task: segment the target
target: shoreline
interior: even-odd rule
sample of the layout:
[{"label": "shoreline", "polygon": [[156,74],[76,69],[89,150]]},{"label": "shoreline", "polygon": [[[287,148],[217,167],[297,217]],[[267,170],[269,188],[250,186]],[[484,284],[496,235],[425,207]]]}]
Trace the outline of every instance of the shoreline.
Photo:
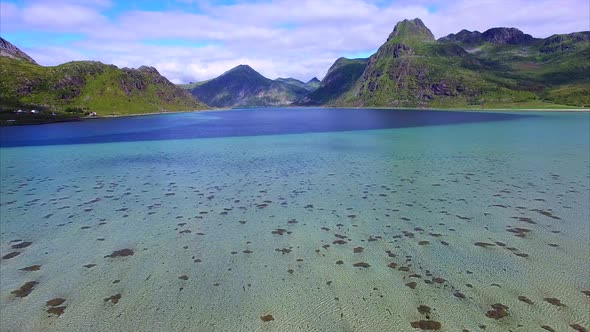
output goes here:
[{"label": "shoreline", "polygon": [[424,111],[452,111],[475,112],[505,111],[514,112],[590,112],[590,108],[504,108],[445,108],[423,108],[401,107],[356,107],[334,106],[291,106],[293,107],[286,106],[290,108],[316,108],[337,109],[341,108],[352,109],[367,109],[390,110]]},{"label": "shoreline", "polygon": [[502,112],[570,112],[574,113],[583,112],[590,112],[590,108],[506,108],[422,108],[398,107],[357,107],[335,106],[271,106],[267,107],[235,108],[218,108],[198,110],[183,111],[139,113],[133,114],[110,115],[102,116],[79,118],[83,120],[117,118],[170,114],[193,113],[230,111],[235,110],[242,110],[266,108],[308,109],[316,108],[329,109],[357,109],[361,110],[365,109],[388,110],[426,111],[447,111],[470,112],[493,112],[497,111]]},{"label": "shoreline", "polygon": [[512,113],[525,112],[537,112],[584,113],[590,113],[590,108],[498,108],[422,108],[400,107],[355,107],[333,106],[272,106],[268,107],[234,108],[217,108],[197,110],[181,111],[167,111],[129,114],[109,115],[102,116],[84,117],[68,119],[63,119],[56,121],[51,121],[35,123],[22,123],[6,124],[2,123],[1,127],[19,126],[40,125],[81,121],[118,118],[147,116],[169,114],[194,113],[200,113],[219,112],[235,110],[242,110],[268,108],[305,109],[311,109],[315,108],[322,109],[351,109],[366,110],[370,109],[377,110],[392,110],[415,111],[472,112],[508,112]]}]

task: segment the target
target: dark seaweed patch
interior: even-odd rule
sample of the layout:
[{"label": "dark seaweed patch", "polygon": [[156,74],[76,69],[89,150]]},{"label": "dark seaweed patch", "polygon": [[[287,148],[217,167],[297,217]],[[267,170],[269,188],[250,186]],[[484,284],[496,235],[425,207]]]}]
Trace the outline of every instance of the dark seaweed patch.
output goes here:
[{"label": "dark seaweed patch", "polygon": [[587,332],[588,330],[580,325],[578,324],[571,324],[570,327],[571,327],[578,332]]},{"label": "dark seaweed patch", "polygon": [[126,248],[127,249],[123,249],[115,251],[111,254],[103,257],[107,258],[111,258],[122,257],[130,256],[134,255],[134,251]]},{"label": "dark seaweed patch", "polygon": [[15,257],[21,254],[20,252],[12,252],[7,254],[3,256],[2,255],[2,259],[10,259]]},{"label": "dark seaweed patch", "polygon": [[24,284],[18,289],[11,292],[13,294],[17,297],[25,297],[29,295],[37,284],[39,283],[35,281],[29,281]]},{"label": "dark seaweed patch", "polygon": [[495,246],[495,244],[483,242],[478,242],[474,243],[474,245],[482,247],[488,247]]},{"label": "dark seaweed patch", "polygon": [[441,328],[441,323],[436,321],[426,320],[419,320],[421,321],[417,321],[411,322],[411,326],[414,328],[418,328],[424,330],[440,330]]},{"label": "dark seaweed patch", "polygon": [[53,306],[53,307],[61,305],[62,303],[66,301],[65,299],[61,298],[53,298],[55,299],[48,300],[46,303],[47,306]]},{"label": "dark seaweed patch", "polygon": [[66,306],[62,306],[60,307],[52,307],[47,309],[46,312],[50,314],[54,314],[58,316],[61,316],[64,312],[66,308]]},{"label": "dark seaweed patch", "polygon": [[529,299],[525,296],[518,296],[518,298],[519,300],[528,304],[533,305],[534,303],[533,301]]},{"label": "dark seaweed patch", "polygon": [[13,249],[20,249],[25,248],[31,245],[32,243],[33,242],[29,242],[25,241],[26,242],[20,242],[22,243],[15,244],[10,247]]},{"label": "dark seaweed patch", "polygon": [[559,299],[555,298],[544,298],[545,301],[553,305],[558,306],[565,306],[565,304],[561,303],[561,301]]},{"label": "dark seaweed patch", "polygon": [[415,282],[408,282],[410,283],[406,283],[405,286],[410,287],[408,288],[415,289],[417,285],[417,283]]},{"label": "dark seaweed patch", "polygon": [[41,266],[42,265],[31,265],[33,266],[29,266],[24,268],[19,269],[19,270],[24,271],[36,271],[40,270]]},{"label": "dark seaweed patch", "polygon": [[267,315],[261,316],[260,318],[263,322],[267,322],[275,320],[273,319],[275,318],[271,315],[269,314]]},{"label": "dark seaweed patch", "polygon": [[104,299],[105,302],[109,302],[109,301],[114,304],[117,304],[121,298],[122,297],[120,293],[114,295]]},{"label": "dark seaweed patch", "polygon": [[493,310],[489,310],[486,314],[487,317],[495,319],[500,319],[505,317],[509,315],[508,310],[508,306],[498,303],[497,303],[490,306],[494,309]]},{"label": "dark seaweed patch", "polygon": [[431,312],[431,308],[428,306],[424,305],[420,305],[417,309],[420,314],[429,315]]},{"label": "dark seaweed patch", "polygon": [[283,235],[285,233],[289,234],[286,229],[276,229],[272,231],[271,234]]}]

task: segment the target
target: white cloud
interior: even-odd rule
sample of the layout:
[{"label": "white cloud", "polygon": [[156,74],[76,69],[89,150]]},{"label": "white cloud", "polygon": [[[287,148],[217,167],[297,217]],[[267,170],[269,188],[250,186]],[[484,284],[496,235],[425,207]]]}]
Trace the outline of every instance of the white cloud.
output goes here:
[{"label": "white cloud", "polygon": [[29,26],[47,30],[60,31],[86,31],[88,27],[106,23],[106,18],[100,14],[97,10],[92,8],[78,5],[64,3],[60,4],[38,3],[40,4],[34,4],[23,9],[22,14],[23,23]]}]

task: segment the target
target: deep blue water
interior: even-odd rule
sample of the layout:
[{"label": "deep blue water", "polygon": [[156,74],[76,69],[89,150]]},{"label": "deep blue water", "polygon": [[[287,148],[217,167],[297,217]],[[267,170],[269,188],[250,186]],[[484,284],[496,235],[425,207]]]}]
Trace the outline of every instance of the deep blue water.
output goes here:
[{"label": "deep blue water", "polygon": [[[59,123],[47,125],[20,127],[8,127],[0,128],[0,146],[4,147],[73,144],[143,141],[223,137],[271,135],[346,131],[431,126],[452,124],[513,120],[533,115],[480,112],[387,110],[369,109],[324,109],[320,108],[298,109],[283,109],[268,108],[248,110],[234,110],[218,112],[182,113],[133,117],[85,120],[80,122]],[[204,127],[203,122],[209,122]]]}]

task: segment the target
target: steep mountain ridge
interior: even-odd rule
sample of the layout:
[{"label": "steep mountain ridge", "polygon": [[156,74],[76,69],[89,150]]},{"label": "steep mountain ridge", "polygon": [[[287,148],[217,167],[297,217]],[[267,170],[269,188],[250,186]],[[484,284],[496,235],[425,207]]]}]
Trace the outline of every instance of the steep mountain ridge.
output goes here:
[{"label": "steep mountain ridge", "polygon": [[[515,28],[492,28],[482,33],[465,30],[436,40],[420,19],[400,21],[385,42],[369,60],[361,75],[356,78],[338,80],[330,89],[339,93],[323,99],[316,97],[323,92],[322,86],[298,103],[305,105],[364,106],[399,107],[535,107],[590,106],[590,65],[587,60],[590,56],[590,32],[581,32],[563,35],[555,35],[545,39],[537,39]],[[339,58],[331,68],[338,69]]]},{"label": "steep mountain ridge", "polygon": [[350,89],[364,71],[368,63],[368,59],[349,59],[341,57],[332,65],[325,76],[319,84],[319,87],[294,104],[302,106],[327,105],[331,105]]},{"label": "steep mountain ridge", "polygon": [[7,57],[19,60],[23,60],[35,64],[37,64],[34,59],[33,59],[27,54],[9,42],[5,38],[0,37],[0,57]]},{"label": "steep mountain ridge", "polygon": [[457,42],[465,44],[480,44],[486,42],[503,45],[506,44],[513,45],[525,43],[537,40],[530,35],[524,33],[520,30],[516,28],[498,27],[489,29],[482,33],[476,31],[462,30],[456,34],[450,34],[439,39],[439,41],[446,41]]}]

